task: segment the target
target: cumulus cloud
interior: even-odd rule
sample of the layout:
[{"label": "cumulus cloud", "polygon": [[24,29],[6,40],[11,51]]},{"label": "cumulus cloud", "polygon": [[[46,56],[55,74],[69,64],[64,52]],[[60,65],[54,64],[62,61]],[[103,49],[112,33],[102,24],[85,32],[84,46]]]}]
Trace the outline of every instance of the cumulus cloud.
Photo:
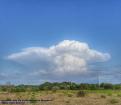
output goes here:
[{"label": "cumulus cloud", "polygon": [[22,49],[20,52],[11,54],[7,56],[7,59],[11,60],[23,65],[31,68],[30,72],[34,75],[39,75],[37,74],[46,75],[67,75],[78,75],[88,71],[88,65],[89,63],[98,62],[104,62],[110,59],[110,54],[100,52],[89,47],[90,46],[86,43],[73,40],[65,40],[55,45],[51,46],[47,48],[43,47],[33,47]]}]

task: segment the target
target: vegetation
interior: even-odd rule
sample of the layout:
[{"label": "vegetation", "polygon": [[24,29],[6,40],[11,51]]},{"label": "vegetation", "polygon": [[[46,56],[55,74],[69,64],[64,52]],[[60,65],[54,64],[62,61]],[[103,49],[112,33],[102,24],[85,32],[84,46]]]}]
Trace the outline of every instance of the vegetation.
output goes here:
[{"label": "vegetation", "polygon": [[16,86],[12,85],[7,86],[9,85],[0,86],[0,90],[6,92],[21,92],[30,91],[34,92],[44,90],[48,91],[46,90],[53,90],[51,91],[56,92],[58,90],[120,90],[121,88],[121,84],[117,84],[103,83],[99,84],[101,85],[97,84],[89,84],[85,83],[85,84],[83,83],[79,84],[71,82],[63,82],[59,83],[57,82],[53,83],[49,82],[46,82],[40,85],[35,85],[37,86],[33,85],[20,85]]},{"label": "vegetation", "polygon": [[[49,105],[110,105],[114,104],[117,105],[121,105],[121,100],[120,102],[121,97],[121,93],[120,84],[115,84],[103,83],[99,85],[97,84],[78,84],[70,82],[54,83],[47,82],[40,85],[20,85],[16,86],[12,85],[8,85],[0,86],[0,100],[10,101],[15,100],[30,100],[24,105],[41,105],[39,104],[46,105],[44,104]],[[38,100],[42,100],[42,101],[38,101]],[[45,100],[47,100],[47,101],[43,101]],[[51,101],[48,101],[49,99]]]},{"label": "vegetation", "polygon": [[119,102],[117,99],[111,99],[110,102],[111,104],[115,104]]},{"label": "vegetation", "polygon": [[77,96],[78,97],[85,97],[86,93],[85,91],[78,91]]},{"label": "vegetation", "polygon": [[101,98],[106,98],[106,96],[105,95],[101,95]]}]

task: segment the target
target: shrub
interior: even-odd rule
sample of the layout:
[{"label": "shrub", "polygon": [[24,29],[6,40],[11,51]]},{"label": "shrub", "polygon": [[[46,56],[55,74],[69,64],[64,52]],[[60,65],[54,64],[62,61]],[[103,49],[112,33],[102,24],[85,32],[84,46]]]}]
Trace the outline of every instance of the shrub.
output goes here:
[{"label": "shrub", "polygon": [[68,93],[68,97],[72,97],[73,95],[74,94]]},{"label": "shrub", "polygon": [[118,100],[116,99],[111,99],[110,102],[112,104],[118,103]]},{"label": "shrub", "polygon": [[113,85],[109,83],[106,83],[103,85],[104,89],[113,89]]},{"label": "shrub", "polygon": [[121,97],[121,94],[117,94],[118,97]]},{"label": "shrub", "polygon": [[70,103],[70,101],[69,100],[65,100],[66,103]]},{"label": "shrub", "polygon": [[52,91],[53,93],[60,89],[58,86],[54,86],[53,88],[52,86]]},{"label": "shrub", "polygon": [[106,98],[106,96],[105,95],[101,95],[101,98]]},{"label": "shrub", "polygon": [[77,93],[77,97],[85,97],[86,93],[86,92],[81,90],[82,91],[80,91]]}]

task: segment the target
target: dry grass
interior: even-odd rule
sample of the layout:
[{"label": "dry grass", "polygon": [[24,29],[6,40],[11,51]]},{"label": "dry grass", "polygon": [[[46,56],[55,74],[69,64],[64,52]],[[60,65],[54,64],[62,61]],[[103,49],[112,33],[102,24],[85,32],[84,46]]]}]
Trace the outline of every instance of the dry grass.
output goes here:
[{"label": "dry grass", "polygon": [[121,105],[121,97],[117,97],[117,95],[113,94],[111,96],[107,94],[97,93],[88,93],[82,97],[77,97],[77,93],[79,92],[75,91],[58,91],[55,93],[54,93],[51,91],[45,92],[47,91],[42,91],[38,92],[32,92],[10,93],[0,93],[0,100],[15,100],[20,99],[18,100],[23,99],[52,99],[52,101],[46,102],[30,103],[24,105],[113,105],[111,104],[116,105]]}]

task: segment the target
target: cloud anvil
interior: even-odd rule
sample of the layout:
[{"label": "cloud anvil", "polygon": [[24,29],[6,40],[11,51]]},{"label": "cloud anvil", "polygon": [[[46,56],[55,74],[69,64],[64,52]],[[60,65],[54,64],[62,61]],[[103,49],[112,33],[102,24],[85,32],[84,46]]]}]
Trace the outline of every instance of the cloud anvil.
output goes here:
[{"label": "cloud anvil", "polygon": [[65,40],[55,45],[53,45],[47,48],[43,47],[32,47],[26,48],[19,52],[8,55],[7,58],[9,60],[14,61],[23,65],[31,68],[31,71],[34,76],[34,74],[55,75],[74,75],[81,74],[86,71],[88,70],[88,63],[92,62],[104,62],[110,59],[110,54],[108,53],[103,53],[96,50],[90,48],[88,44],[84,42],[81,42],[73,40]]}]

